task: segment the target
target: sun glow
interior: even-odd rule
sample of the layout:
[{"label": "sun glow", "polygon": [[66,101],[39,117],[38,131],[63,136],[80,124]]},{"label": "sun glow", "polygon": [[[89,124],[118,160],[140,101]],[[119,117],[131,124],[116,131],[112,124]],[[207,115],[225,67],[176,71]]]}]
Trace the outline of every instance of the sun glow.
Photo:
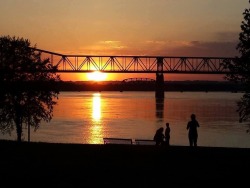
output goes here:
[{"label": "sun glow", "polygon": [[89,81],[102,81],[106,80],[107,76],[107,73],[104,73],[97,71],[91,73],[87,73],[87,77]]}]

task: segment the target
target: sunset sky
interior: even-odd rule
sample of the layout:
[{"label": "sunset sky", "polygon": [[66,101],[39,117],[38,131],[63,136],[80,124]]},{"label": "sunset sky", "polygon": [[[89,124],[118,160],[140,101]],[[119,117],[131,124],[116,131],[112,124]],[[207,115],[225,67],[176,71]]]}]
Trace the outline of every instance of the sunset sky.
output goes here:
[{"label": "sunset sky", "polygon": [[[236,47],[240,30],[240,26],[243,19],[243,11],[250,6],[248,0],[0,0],[0,35],[3,36],[7,35],[26,38],[30,40],[32,45],[36,45],[38,48],[58,53],[80,55],[80,54],[109,55],[146,55],[179,56],[221,56],[232,57],[237,55]],[[115,75],[108,75],[106,80],[120,80],[131,77],[155,77],[155,75],[132,75],[119,74]],[[63,80],[85,80],[89,78],[84,74],[66,74],[61,76]],[[178,75],[172,75],[167,79],[190,79],[190,76],[185,78]],[[192,79],[200,79],[197,76]],[[212,79],[216,79],[215,75]]]}]

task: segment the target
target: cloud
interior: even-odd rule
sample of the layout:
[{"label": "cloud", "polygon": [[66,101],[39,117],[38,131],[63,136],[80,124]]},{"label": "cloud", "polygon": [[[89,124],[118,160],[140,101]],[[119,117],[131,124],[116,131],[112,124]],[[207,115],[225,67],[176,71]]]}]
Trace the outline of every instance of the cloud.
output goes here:
[{"label": "cloud", "polygon": [[111,44],[117,44],[121,42],[122,41],[116,41],[108,40],[106,41],[99,41],[100,44],[110,45]]},{"label": "cloud", "polygon": [[127,48],[129,48],[120,41],[104,40],[106,41],[98,41],[94,43],[91,45],[83,46],[79,47],[78,53],[75,54],[95,55],[101,55],[99,56],[106,55],[123,55],[123,51],[126,51]]},{"label": "cloud", "polygon": [[103,49],[101,48],[113,50],[114,49],[119,49],[117,50],[125,49],[126,47],[126,46],[121,44],[121,41],[113,41],[109,40],[111,41],[99,41],[99,45],[98,43],[96,47],[97,48]]},{"label": "cloud", "polygon": [[165,45],[166,43],[166,41],[158,41],[150,40],[145,42],[150,45],[154,44],[153,45],[155,44],[158,45]]},{"label": "cloud", "polygon": [[218,41],[237,41],[239,36],[239,33],[237,32],[217,32],[216,34],[215,32],[214,38]]},{"label": "cloud", "polygon": [[236,50],[237,41],[225,42],[218,42],[190,41],[165,41],[167,42],[161,41],[147,41],[146,40],[144,49],[148,56],[149,55],[171,56],[201,56],[206,57],[204,56],[211,57],[233,57],[239,53]]},{"label": "cloud", "polygon": [[213,41],[203,41],[199,40],[191,41],[183,40],[179,41],[173,40],[146,40],[142,46],[141,50],[143,49],[146,54],[151,55],[174,56],[202,56],[213,57],[211,56],[218,57],[233,57],[239,54],[236,48],[238,42],[238,38],[239,32],[223,31],[225,32],[217,32],[212,35]]},{"label": "cloud", "polygon": [[217,57],[233,57],[238,54],[236,50],[236,48],[237,42],[208,42],[196,41],[192,41],[188,43],[190,44],[188,45],[178,46],[174,48],[170,48],[170,52],[172,52],[172,53],[184,56],[198,56]]},{"label": "cloud", "polygon": [[219,42],[215,41],[175,41],[153,40],[147,40],[143,42],[139,42],[135,43],[129,42],[107,40],[105,41],[99,41],[93,44],[94,45],[83,46],[79,48],[79,52],[74,54],[98,55],[139,55],[143,56],[147,55],[158,56],[184,56],[188,57],[192,56],[199,57],[234,57],[239,54],[236,49],[237,41],[223,41]]}]

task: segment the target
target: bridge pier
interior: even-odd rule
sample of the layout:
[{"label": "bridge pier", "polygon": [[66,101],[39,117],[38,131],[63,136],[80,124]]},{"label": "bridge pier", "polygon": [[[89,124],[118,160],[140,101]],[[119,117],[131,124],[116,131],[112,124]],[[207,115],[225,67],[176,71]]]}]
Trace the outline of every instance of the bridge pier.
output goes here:
[{"label": "bridge pier", "polygon": [[156,81],[155,96],[155,98],[164,98],[164,81],[163,66],[163,59],[162,57],[158,57],[157,60],[157,66]]},{"label": "bridge pier", "polygon": [[156,108],[156,118],[161,121],[163,120],[164,116],[164,98],[155,98]]}]

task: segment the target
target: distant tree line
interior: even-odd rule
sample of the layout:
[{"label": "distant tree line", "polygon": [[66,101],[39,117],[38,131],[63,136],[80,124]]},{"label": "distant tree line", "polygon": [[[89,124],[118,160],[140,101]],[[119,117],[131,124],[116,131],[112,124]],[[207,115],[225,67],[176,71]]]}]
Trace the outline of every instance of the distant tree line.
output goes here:
[{"label": "distant tree line", "polygon": [[[61,81],[58,87],[60,91],[155,91],[155,83],[151,82],[128,82],[126,83],[118,81],[110,82],[111,81],[103,82],[89,82],[87,81],[83,82]],[[233,82],[223,81],[165,81],[164,86],[164,90],[167,91],[220,91],[239,92],[243,91],[243,88],[241,84]]]}]

